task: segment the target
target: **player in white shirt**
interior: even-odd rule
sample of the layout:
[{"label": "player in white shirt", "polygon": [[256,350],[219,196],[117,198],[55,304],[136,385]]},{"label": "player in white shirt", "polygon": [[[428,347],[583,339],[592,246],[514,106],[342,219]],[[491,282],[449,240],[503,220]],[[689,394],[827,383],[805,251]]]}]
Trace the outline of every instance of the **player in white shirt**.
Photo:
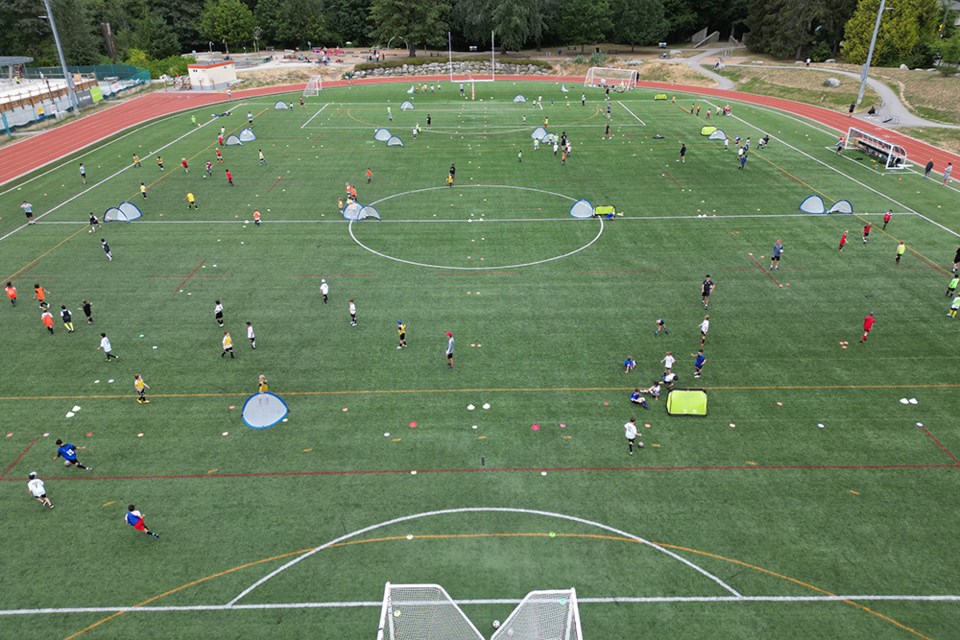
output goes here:
[{"label": "player in white shirt", "polygon": [[357,326],[356,311],[356,306],[352,298],[349,302],[349,312],[351,319],[351,326]]},{"label": "player in white shirt", "polygon": [[709,315],[706,315],[700,325],[701,339],[700,346],[703,347],[705,343],[706,337],[709,330],[710,323],[709,320]]},{"label": "player in white shirt", "polygon": [[250,322],[246,322],[247,334],[248,340],[250,341],[252,349],[256,349],[256,338],[254,330]]},{"label": "player in white shirt", "polygon": [[448,344],[445,352],[448,363],[448,368],[454,368],[454,347],[455,341],[452,332],[446,332],[445,335],[448,339]]},{"label": "player in white shirt", "polygon": [[672,352],[666,352],[665,357],[661,361],[664,366],[665,370],[669,372],[672,368],[673,364],[675,363],[676,359],[672,354]]},{"label": "player in white shirt", "polygon": [[637,445],[638,449],[644,446],[642,442],[635,442],[638,436],[638,432],[635,417],[631,416],[628,422],[624,424],[625,434],[628,444],[629,454],[633,456],[633,449],[635,444]]},{"label": "player in white shirt", "polygon": [[103,350],[105,353],[107,362],[112,358],[117,359],[119,357],[112,354],[112,346],[110,341],[104,332],[99,335],[101,336],[100,345],[97,350]]},{"label": "player in white shirt", "polygon": [[329,285],[327,283],[325,279],[321,279],[320,291],[322,295],[323,304],[327,304],[328,302]]},{"label": "player in white shirt", "polygon": [[223,315],[224,309],[219,298],[215,302],[215,319],[220,327],[224,327]]},{"label": "player in white shirt", "polygon": [[42,505],[52,509],[54,507],[45,492],[44,482],[38,478],[36,472],[29,472],[28,490],[32,497]]}]

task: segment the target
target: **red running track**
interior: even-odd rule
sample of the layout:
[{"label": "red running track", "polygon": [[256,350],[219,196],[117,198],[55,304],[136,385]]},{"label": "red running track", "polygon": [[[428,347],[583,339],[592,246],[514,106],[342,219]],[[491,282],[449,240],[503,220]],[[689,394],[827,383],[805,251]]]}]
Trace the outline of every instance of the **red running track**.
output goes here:
[{"label": "red running track", "polygon": [[[5,184],[66,156],[81,150],[125,129],[165,115],[214,103],[226,103],[226,93],[185,93],[157,91],[118,104],[63,125],[0,148],[0,186]],[[726,90],[655,82],[640,82],[638,86],[668,91],[710,96],[727,101],[747,102],[798,115],[813,120],[844,134],[853,125],[903,146],[909,157],[921,165],[932,159],[940,173],[949,161],[960,165],[960,156],[948,152],[885,127],[824,108],[784,99]],[[326,82],[325,87],[395,83],[444,81],[450,78],[444,76],[431,76],[376,78],[353,81]],[[233,100],[303,90],[305,84],[298,84],[251,89],[234,92]],[[498,76],[503,81],[522,81],[565,82],[580,85],[582,77],[556,77]],[[453,81],[470,81],[468,77],[455,77]]]}]

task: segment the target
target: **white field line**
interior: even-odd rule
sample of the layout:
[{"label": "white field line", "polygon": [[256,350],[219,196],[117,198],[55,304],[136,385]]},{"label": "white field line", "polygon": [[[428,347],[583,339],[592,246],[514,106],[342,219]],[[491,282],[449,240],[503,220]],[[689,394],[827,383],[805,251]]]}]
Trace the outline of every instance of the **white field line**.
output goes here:
[{"label": "white field line", "polygon": [[638,121],[642,125],[646,126],[646,123],[634,113],[634,112],[624,105],[622,101],[618,100],[617,103],[619,105]]},{"label": "white field line", "polygon": [[[696,215],[658,216],[637,216],[616,218],[617,223],[662,221],[669,220],[709,220],[720,221],[730,219],[755,219],[816,218],[827,219],[843,216],[848,214],[822,214],[790,213],[788,214],[711,214],[702,218]],[[194,225],[198,224],[221,225],[250,225],[252,221],[224,220],[141,220],[135,224],[172,225]],[[483,223],[568,222],[572,224],[583,220],[571,217],[551,218],[484,218]],[[477,217],[468,219],[389,219],[368,224],[468,223],[472,221],[479,223]],[[262,224],[343,224],[349,222],[333,214],[331,219],[320,219],[265,220]],[[48,225],[61,225],[86,226],[88,222],[76,221],[51,221],[43,224]],[[873,213],[856,213],[862,217],[883,217],[883,211]],[[914,212],[894,212],[896,215],[924,217]]]},{"label": "white field line", "polygon": [[336,538],[297,557],[259,579],[225,604],[232,606],[270,579],[319,552],[336,544],[356,537],[360,535],[392,525],[440,515],[450,515],[468,513],[508,513],[544,516],[591,526],[622,536],[655,549],[692,569],[721,587],[734,596],[741,597],[740,593],[717,576],[676,553],[655,543],[640,537],[601,523],[573,516],[552,512],[531,509],[500,507],[481,507],[477,508],[459,508],[431,511],[399,517],[363,528]]},{"label": "white field line", "polygon": [[[133,167],[132,162],[110,175],[41,214],[34,218],[38,221],[64,206],[86,194]],[[144,154],[142,158],[148,158],[172,146],[203,127],[215,121],[216,120],[208,120],[199,126],[192,128],[186,133],[157,149]],[[0,237],[0,241],[4,240],[29,226],[31,226],[25,223]],[[237,105],[238,108],[243,105]]]},{"label": "white field line", "polygon": [[329,103],[326,103],[312,116],[299,128],[303,129],[315,118],[329,106]]},{"label": "white field line", "polygon": [[[613,597],[577,598],[580,604],[673,604],[696,603],[759,603],[862,602],[914,602],[951,603],[960,602],[960,595],[855,595],[817,596],[699,596],[631,597],[617,596]],[[195,611],[222,611],[288,609],[369,608],[381,607],[383,601],[346,601],[342,602],[310,602],[288,603],[188,605],[127,607],[81,607],[14,609],[0,610],[0,616],[16,616],[132,612],[157,613]],[[454,601],[458,605],[517,605],[522,599],[465,599]]]}]

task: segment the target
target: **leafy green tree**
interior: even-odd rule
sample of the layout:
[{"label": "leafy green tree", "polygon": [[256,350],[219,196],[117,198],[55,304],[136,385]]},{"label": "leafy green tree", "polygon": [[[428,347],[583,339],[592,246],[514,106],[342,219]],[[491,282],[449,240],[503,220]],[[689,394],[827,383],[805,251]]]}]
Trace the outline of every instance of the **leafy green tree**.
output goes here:
[{"label": "leafy green tree", "polygon": [[264,30],[264,36],[268,41],[278,44],[297,46],[305,45],[309,41],[320,45],[328,35],[323,0],[259,0],[256,7],[256,16],[258,23]]},{"label": "leafy green tree", "polygon": [[200,17],[200,32],[206,37],[217,42],[223,42],[229,51],[229,42],[238,43],[247,41],[251,39],[255,21],[253,14],[247,6],[239,0],[211,0],[206,6]]},{"label": "leafy green tree", "polygon": [[813,0],[752,0],[747,23],[750,29],[748,43],[751,50],[772,55],[776,57],[800,59],[803,48],[812,42],[813,38],[811,34],[816,15]]},{"label": "leafy green tree", "polygon": [[581,55],[584,51],[584,45],[603,41],[612,28],[610,17],[609,4],[607,0],[563,0],[560,16],[559,35],[565,43],[581,46]]},{"label": "leafy green tree", "polygon": [[664,11],[662,0],[610,0],[610,20],[615,26],[613,31],[610,35],[611,39],[631,45],[648,45],[662,40],[666,35],[668,24]]},{"label": "leafy green tree", "polygon": [[704,25],[699,25],[699,19],[690,0],[663,0],[664,13],[668,26],[667,39],[674,40],[686,39]]},{"label": "leafy green tree", "polygon": [[328,4],[326,14],[326,24],[332,39],[331,44],[342,44],[348,41],[356,43],[367,41],[366,35],[368,28],[368,18],[370,10],[370,0],[338,0],[337,2]]},{"label": "leafy green tree", "polygon": [[381,44],[385,44],[393,37],[401,37],[406,41],[410,57],[415,57],[417,46],[439,46],[446,43],[446,37],[449,24],[450,5],[440,0],[372,0],[370,18],[374,25],[373,36],[379,40]]},{"label": "leafy green tree", "polygon": [[101,55],[100,44],[101,40],[94,35],[94,30],[87,5],[86,0],[53,0],[51,5],[66,60],[68,65],[86,65],[98,63]]},{"label": "leafy green tree", "polygon": [[[916,56],[928,53],[935,38],[943,11],[937,0],[897,0],[883,16],[877,40],[872,63],[878,66],[887,66],[903,63],[916,62]],[[858,64],[866,61],[880,0],[859,0],[856,10],[846,25],[842,50],[847,61]]]},{"label": "leafy green tree", "polygon": [[48,23],[37,17],[42,14],[42,9],[38,9],[36,2],[31,0],[5,0],[0,3],[0,23],[5,26],[3,36],[0,40],[0,55],[24,55],[33,57],[36,65],[53,65],[56,61],[56,54]]}]

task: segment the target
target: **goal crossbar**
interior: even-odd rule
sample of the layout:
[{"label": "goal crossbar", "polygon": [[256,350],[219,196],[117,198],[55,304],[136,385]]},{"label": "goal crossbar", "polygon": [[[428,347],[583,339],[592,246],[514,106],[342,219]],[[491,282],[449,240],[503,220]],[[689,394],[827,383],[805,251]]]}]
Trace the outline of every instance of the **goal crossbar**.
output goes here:
[{"label": "goal crossbar", "polygon": [[908,153],[902,146],[884,138],[855,127],[850,127],[845,138],[844,148],[858,150],[873,158],[883,165],[885,169],[892,170],[907,168]]},{"label": "goal crossbar", "polygon": [[633,69],[616,68],[592,67],[588,69],[584,82],[584,87],[596,87],[608,89],[613,89],[617,91],[624,91],[636,88],[638,77],[638,71]]}]

